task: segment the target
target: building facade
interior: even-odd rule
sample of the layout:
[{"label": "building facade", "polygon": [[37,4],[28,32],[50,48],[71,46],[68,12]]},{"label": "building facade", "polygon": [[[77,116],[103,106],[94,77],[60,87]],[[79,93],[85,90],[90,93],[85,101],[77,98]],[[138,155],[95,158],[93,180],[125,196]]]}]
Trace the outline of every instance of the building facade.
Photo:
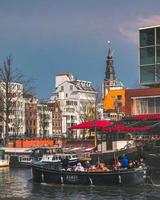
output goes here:
[{"label": "building facade", "polygon": [[62,112],[62,133],[66,133],[68,130],[68,128],[75,124],[88,120],[92,118],[93,120],[93,113],[95,109],[96,96],[96,92],[94,88],[92,86],[90,81],[78,80],[71,74],[70,73],[66,73],[64,74],[60,74],[56,75],[56,85],[55,83],[56,88],[54,93],[53,102],[55,99],[58,103],[59,101],[60,109]]},{"label": "building facade", "polygon": [[37,104],[37,136],[45,138],[43,137],[52,137],[52,112],[50,108],[47,103],[42,102]]},{"label": "building facade", "polygon": [[62,112],[60,108],[59,102],[57,101],[53,102],[48,103],[48,107],[51,109],[52,113],[52,131],[53,137],[57,137],[61,136],[62,132]]},{"label": "building facade", "polygon": [[160,88],[144,88],[142,89],[131,89],[126,90],[125,95],[126,103],[125,107],[125,111],[126,115],[131,115],[148,114],[155,114],[160,113]]},{"label": "building facade", "polygon": [[139,64],[140,84],[143,85],[152,87],[153,86],[160,86],[160,25],[156,25],[158,26],[153,26],[141,28],[139,30]]},{"label": "building facade", "polygon": [[25,135],[28,136],[36,137],[37,135],[37,105],[38,99],[34,97],[31,95],[26,95],[24,96],[25,102],[25,127],[26,127],[25,131]]},{"label": "building facade", "polygon": [[[9,112],[8,119],[8,134],[9,136],[13,136],[22,135],[25,131],[25,102],[23,98],[23,85],[19,83],[11,82],[9,83],[8,88],[8,93],[6,90],[6,84],[3,82],[1,82],[0,84],[0,88],[1,100],[0,98],[1,104],[1,112],[0,133],[2,138],[4,138],[4,135],[6,131],[6,126],[7,110],[6,110],[7,108]],[[6,101],[8,101],[8,106],[6,105]]]}]

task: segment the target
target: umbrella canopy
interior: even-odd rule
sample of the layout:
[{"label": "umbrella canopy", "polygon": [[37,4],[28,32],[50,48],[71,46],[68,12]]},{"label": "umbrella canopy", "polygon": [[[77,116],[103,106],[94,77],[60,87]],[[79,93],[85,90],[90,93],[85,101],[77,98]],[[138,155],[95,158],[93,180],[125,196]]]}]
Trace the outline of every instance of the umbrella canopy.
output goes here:
[{"label": "umbrella canopy", "polygon": [[69,128],[69,130],[78,129],[90,129],[95,128],[95,127],[100,129],[104,127],[106,127],[112,125],[112,122],[108,120],[95,120],[97,121],[93,121],[83,122],[79,124],[74,125]]},{"label": "umbrella canopy", "polygon": [[101,130],[106,131],[147,131],[151,129],[151,126],[147,126],[143,127],[138,126],[134,127],[136,126],[126,126],[122,124],[117,125],[112,127],[105,127]]}]

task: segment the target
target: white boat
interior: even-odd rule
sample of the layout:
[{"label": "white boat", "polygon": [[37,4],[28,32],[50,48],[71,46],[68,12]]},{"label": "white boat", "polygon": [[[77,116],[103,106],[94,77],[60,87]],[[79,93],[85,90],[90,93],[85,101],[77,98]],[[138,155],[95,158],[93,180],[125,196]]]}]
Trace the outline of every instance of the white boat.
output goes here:
[{"label": "white boat", "polygon": [[9,162],[10,161],[6,160],[1,159],[0,162],[0,167],[9,167]]},{"label": "white boat", "polygon": [[48,163],[55,162],[60,162],[65,159],[67,159],[69,163],[69,164],[74,163],[78,161],[78,156],[75,154],[56,154],[46,155],[47,154],[43,155],[41,160],[39,161],[45,163],[46,163],[50,162]]}]

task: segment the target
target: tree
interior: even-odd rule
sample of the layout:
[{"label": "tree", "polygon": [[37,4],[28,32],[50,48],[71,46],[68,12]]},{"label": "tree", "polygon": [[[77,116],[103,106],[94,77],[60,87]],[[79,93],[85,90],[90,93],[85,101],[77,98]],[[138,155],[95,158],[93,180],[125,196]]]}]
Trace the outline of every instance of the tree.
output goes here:
[{"label": "tree", "polygon": [[50,115],[50,111],[51,113],[49,106],[48,108],[47,104],[41,103],[39,106],[39,125],[40,129],[39,132],[42,137],[45,138],[47,134],[47,130],[49,126]]},{"label": "tree", "polygon": [[5,59],[3,64],[0,68],[0,118],[1,123],[3,123],[5,127],[4,130],[4,142],[5,146],[8,142],[9,138],[9,123],[11,122],[10,117],[10,115],[14,115],[14,124],[17,124],[16,120],[18,120],[18,125],[20,121],[17,117],[17,110],[14,108],[18,107],[18,100],[22,98],[24,93],[33,92],[33,88],[31,85],[32,80],[25,80],[24,75],[17,69],[13,69],[12,66],[12,60],[10,56]]}]

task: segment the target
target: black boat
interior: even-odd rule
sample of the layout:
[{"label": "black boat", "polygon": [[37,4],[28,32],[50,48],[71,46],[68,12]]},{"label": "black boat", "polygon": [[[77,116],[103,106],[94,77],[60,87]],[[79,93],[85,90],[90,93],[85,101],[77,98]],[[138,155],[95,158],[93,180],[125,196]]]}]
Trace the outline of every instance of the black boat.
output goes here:
[{"label": "black boat", "polygon": [[60,164],[56,163],[55,165],[46,165],[42,164],[38,163],[40,164],[33,164],[32,167],[33,181],[41,183],[42,182],[46,183],[59,184],[81,185],[101,185],[105,186],[110,185],[133,185],[140,184],[145,182],[146,174],[146,170],[142,167],[130,169],[111,170],[109,171],[91,171],[87,170],[82,172],[83,171],[70,171],[64,170],[61,168],[60,170]]}]

